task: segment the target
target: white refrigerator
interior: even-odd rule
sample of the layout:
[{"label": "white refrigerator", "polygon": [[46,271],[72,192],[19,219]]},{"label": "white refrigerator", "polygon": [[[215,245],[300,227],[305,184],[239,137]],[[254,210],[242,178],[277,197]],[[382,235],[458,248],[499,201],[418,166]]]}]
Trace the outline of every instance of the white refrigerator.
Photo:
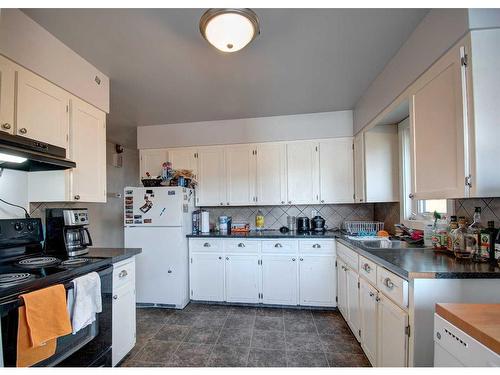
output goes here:
[{"label": "white refrigerator", "polygon": [[192,214],[195,199],[193,190],[181,187],[124,187],[124,230],[125,248],[142,248],[142,253],[136,256],[136,300],[138,305],[183,308],[189,303],[188,258],[188,242],[186,236],[192,229]]}]

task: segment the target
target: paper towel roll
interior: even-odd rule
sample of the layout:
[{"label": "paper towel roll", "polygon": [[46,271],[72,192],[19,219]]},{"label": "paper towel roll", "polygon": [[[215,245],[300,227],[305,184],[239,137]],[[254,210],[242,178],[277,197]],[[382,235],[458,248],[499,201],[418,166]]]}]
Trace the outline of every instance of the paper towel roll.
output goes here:
[{"label": "paper towel roll", "polygon": [[207,211],[202,211],[201,214],[201,233],[209,233],[210,229],[209,222],[209,212]]}]

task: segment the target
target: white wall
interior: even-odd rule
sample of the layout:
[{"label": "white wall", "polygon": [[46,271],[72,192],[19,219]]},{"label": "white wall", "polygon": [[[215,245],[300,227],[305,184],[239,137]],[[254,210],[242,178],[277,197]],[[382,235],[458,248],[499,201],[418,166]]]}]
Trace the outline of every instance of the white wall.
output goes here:
[{"label": "white wall", "polygon": [[389,62],[360,98],[354,108],[354,133],[358,132],[367,125],[386,107],[390,104],[436,60],[468,31],[468,9],[432,9],[417,27],[393,58]]},{"label": "white wall", "polygon": [[137,127],[137,143],[139,149],[174,147],[200,145],[210,145],[266,142],[341,137],[353,135],[352,111],[339,111],[335,112],[328,112],[282,116],[199,122],[147,126]]},{"label": "white wall", "polygon": [[[109,78],[64,44],[18,9],[2,9],[0,13],[0,53],[14,61],[104,111],[109,113]],[[94,80],[97,75],[101,80],[100,86]]]},{"label": "white wall", "polygon": [[[14,204],[22,206],[29,210],[28,197],[28,184],[27,172],[4,169],[0,177],[0,198]],[[24,218],[24,212],[22,209],[10,206],[0,202],[0,219],[17,218]]]}]

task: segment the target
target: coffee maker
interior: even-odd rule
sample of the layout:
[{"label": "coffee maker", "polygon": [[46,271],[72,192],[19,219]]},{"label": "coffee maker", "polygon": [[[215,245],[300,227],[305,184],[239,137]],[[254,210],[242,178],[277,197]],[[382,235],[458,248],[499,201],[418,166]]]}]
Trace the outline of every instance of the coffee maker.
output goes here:
[{"label": "coffee maker", "polygon": [[47,253],[62,253],[68,257],[79,256],[88,253],[87,247],[92,245],[92,240],[88,228],[89,222],[88,209],[84,208],[75,208],[71,209],[61,208],[46,209],[46,234],[45,249]]}]

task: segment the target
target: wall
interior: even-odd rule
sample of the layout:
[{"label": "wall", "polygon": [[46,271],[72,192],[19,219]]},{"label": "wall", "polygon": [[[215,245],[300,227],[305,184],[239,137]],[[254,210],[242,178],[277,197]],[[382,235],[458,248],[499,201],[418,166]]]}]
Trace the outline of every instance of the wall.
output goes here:
[{"label": "wall", "polygon": [[465,216],[471,223],[475,208],[476,207],[481,207],[481,220],[483,225],[486,226],[488,221],[494,221],[496,228],[500,227],[500,198],[484,198],[480,199],[479,198],[475,199],[459,199],[455,200],[455,214],[458,216]]},{"label": "wall", "polygon": [[137,141],[139,149],[224,144],[251,143],[308,139],[329,138],[349,136],[353,136],[352,111],[338,111],[307,114],[240,119],[217,121],[198,122],[137,127]]},{"label": "wall", "polygon": [[63,207],[74,208],[84,207],[88,208],[91,222],[89,227],[95,247],[122,247],[124,242],[123,235],[123,200],[114,196],[115,192],[123,194],[123,188],[128,185],[136,185],[139,172],[139,158],[137,150],[126,148],[123,154],[123,168],[117,168],[112,165],[113,157],[115,150],[115,144],[108,142],[106,147],[107,153],[107,188],[108,194],[107,203],[31,203],[32,216],[45,219],[45,208]]},{"label": "wall", "polygon": [[393,58],[389,62],[360,98],[354,108],[354,133],[358,132],[371,121],[390,104],[436,60],[468,31],[468,11],[464,9],[432,9],[417,27]]},{"label": "wall", "polygon": [[374,203],[374,215],[373,219],[376,221],[380,221],[384,222],[384,229],[393,235],[395,232],[394,224],[400,223],[400,202],[391,202],[389,203]]},{"label": "wall", "polygon": [[[18,9],[2,9],[0,13],[0,53],[19,64],[43,77],[104,111],[109,113],[109,78],[31,19]],[[99,86],[94,80],[97,75],[101,80]]]},{"label": "wall", "polygon": [[264,215],[265,223],[265,229],[271,229],[276,230],[283,226],[287,226],[287,216],[294,216],[298,217],[302,216],[311,217],[313,209],[324,218],[329,229],[335,229],[340,228],[344,220],[373,220],[373,204],[333,204],[329,205],[309,205],[287,206],[269,206],[257,207],[253,206],[243,207],[212,207],[204,208],[210,212],[210,222],[215,223],[218,217],[223,215],[232,217],[233,222],[249,222],[251,229],[255,229],[255,217],[258,210],[261,210]]},{"label": "wall", "polygon": [[[19,205],[29,210],[28,197],[28,180],[26,172],[5,169],[0,171],[0,198],[14,204]],[[7,205],[0,201],[0,219],[17,218],[24,218],[24,211],[21,209]]]}]

